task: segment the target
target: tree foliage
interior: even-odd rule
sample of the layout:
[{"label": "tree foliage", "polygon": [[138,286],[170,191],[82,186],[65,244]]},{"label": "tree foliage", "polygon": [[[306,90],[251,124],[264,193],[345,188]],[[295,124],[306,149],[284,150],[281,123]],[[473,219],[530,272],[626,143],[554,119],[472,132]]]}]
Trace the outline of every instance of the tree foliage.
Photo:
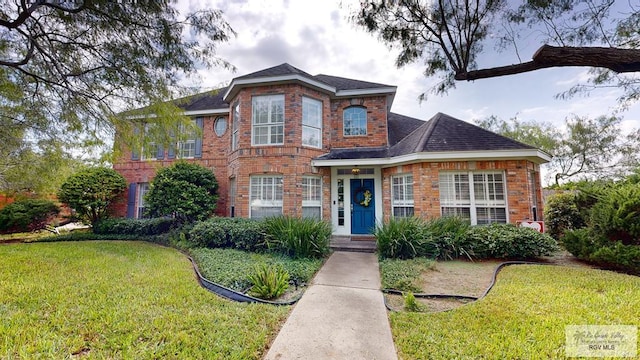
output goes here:
[{"label": "tree foliage", "polygon": [[60,211],[59,207],[50,200],[38,199],[23,199],[10,204],[0,210],[0,232],[28,232],[38,230],[45,228]]},{"label": "tree foliage", "polygon": [[224,20],[220,11],[213,9],[194,9],[188,13],[180,13],[176,2],[169,0],[147,0],[125,1],[101,0],[7,0],[0,9],[0,142],[9,139],[25,142],[26,137],[63,139],[75,145],[95,146],[112,137],[120,111],[156,103],[173,97],[185,90],[179,84],[198,69],[213,66],[232,66],[216,56],[216,45],[229,39],[234,32]]},{"label": "tree foliage", "polygon": [[624,134],[621,124],[621,118],[614,116],[599,116],[594,118],[582,117],[574,115],[566,119],[566,128],[563,132],[548,123],[539,123],[532,121],[521,121],[516,118],[506,121],[493,116],[478,122],[479,126],[527,144],[540,148],[553,156],[552,162],[546,165],[552,178],[556,185],[569,181],[590,178],[621,178],[628,175],[640,166],[640,155],[637,151],[640,146],[640,129],[632,129],[628,134]]},{"label": "tree foliage", "polygon": [[152,217],[169,216],[175,217],[185,222],[191,222],[206,219],[212,214],[216,207],[218,197],[217,193],[218,184],[214,174],[209,170],[200,165],[180,161],[170,166],[159,170],[150,185],[150,189],[145,200],[148,211]]},{"label": "tree foliage", "polygon": [[[630,2],[617,2],[610,0],[588,0],[534,1],[512,2],[505,0],[373,0],[360,3],[360,8],[352,16],[352,21],[380,37],[389,46],[397,46],[400,50],[397,60],[397,66],[424,60],[426,76],[439,76],[441,81],[432,90],[437,93],[443,93],[455,86],[454,80],[472,80],[520,73],[549,67],[570,66],[582,66],[595,67],[590,86],[618,81],[618,85],[626,90],[625,100],[635,99],[638,95],[638,79],[633,76],[620,76],[620,73],[636,72],[640,70],[638,45],[640,41],[640,16],[637,7]],[[511,50],[518,64],[495,67],[484,65],[479,69],[478,61],[490,45],[499,50]],[[523,46],[530,45],[532,37],[542,46],[533,54],[531,61],[523,62],[520,54]],[[567,95],[586,89],[585,84],[570,90]]]},{"label": "tree foliage", "polygon": [[62,185],[58,193],[58,199],[73,209],[81,220],[92,224],[102,219],[106,218],[110,215],[111,207],[121,196],[126,187],[126,181],[122,176],[113,169],[101,167],[95,167],[82,170],[68,178]]}]

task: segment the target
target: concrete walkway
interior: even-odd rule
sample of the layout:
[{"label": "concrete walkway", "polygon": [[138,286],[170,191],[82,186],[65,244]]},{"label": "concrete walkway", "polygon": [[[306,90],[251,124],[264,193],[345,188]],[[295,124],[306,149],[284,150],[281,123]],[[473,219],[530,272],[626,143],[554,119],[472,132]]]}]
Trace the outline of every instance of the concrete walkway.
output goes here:
[{"label": "concrete walkway", "polygon": [[293,310],[264,359],[270,360],[283,359],[397,359],[395,347],[393,342],[383,296],[380,290],[380,278],[376,254],[337,251],[333,253],[318,273],[305,293]]}]

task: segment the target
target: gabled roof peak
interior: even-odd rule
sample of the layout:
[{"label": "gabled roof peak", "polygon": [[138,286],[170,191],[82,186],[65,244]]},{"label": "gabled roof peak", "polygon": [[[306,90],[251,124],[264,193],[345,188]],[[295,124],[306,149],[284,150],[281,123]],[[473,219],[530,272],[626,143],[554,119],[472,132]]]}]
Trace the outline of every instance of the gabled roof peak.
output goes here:
[{"label": "gabled roof peak", "polygon": [[291,75],[299,75],[307,77],[312,79],[313,76],[287,63],[283,63],[266,69],[261,70],[235,78],[234,80],[243,79],[249,79],[265,77],[273,77]]}]

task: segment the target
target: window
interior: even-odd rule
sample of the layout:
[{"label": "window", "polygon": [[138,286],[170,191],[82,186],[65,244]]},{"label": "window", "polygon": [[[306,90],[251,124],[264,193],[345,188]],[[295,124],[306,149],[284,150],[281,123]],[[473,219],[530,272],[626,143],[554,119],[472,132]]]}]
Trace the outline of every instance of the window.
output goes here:
[{"label": "window", "polygon": [[304,176],[302,179],[302,216],[317,219],[322,219],[322,181],[321,177],[313,176]]},{"label": "window", "polygon": [[231,149],[232,151],[237,149],[238,147],[239,134],[240,114],[240,107],[239,102],[236,102],[233,108],[232,134],[231,145]]},{"label": "window", "polygon": [[504,176],[503,172],[474,172],[454,173],[444,172],[439,175],[440,200],[442,215],[454,215],[469,219],[473,225],[479,224],[502,223],[507,223],[506,198]]},{"label": "window", "polygon": [[302,145],[318,148],[322,148],[322,102],[305,97],[302,97],[302,113],[303,111],[302,120]]},{"label": "window", "polygon": [[137,213],[137,218],[141,219],[146,217],[145,213],[146,209],[145,204],[145,197],[149,190],[149,183],[139,183],[138,185],[137,208],[136,215]]},{"label": "window", "polygon": [[225,134],[225,133],[227,129],[227,122],[226,118],[221,116],[221,117],[216,118],[215,122],[214,123],[214,130],[215,134],[219,137]]},{"label": "window", "polygon": [[344,110],[343,117],[343,132],[344,136],[352,136],[367,135],[367,124],[366,109],[362,107],[351,107]]},{"label": "window", "polygon": [[[149,142],[144,144],[141,150],[141,160],[155,160],[159,158],[159,151],[161,151],[160,147],[157,143],[153,142]],[[145,139],[149,138],[149,137],[153,136],[153,124],[148,123],[144,125],[144,133]]]},{"label": "window", "polygon": [[252,145],[282,145],[284,142],[284,95],[270,95],[268,96],[257,96],[252,98]]},{"label": "window", "polygon": [[234,177],[235,178],[230,178],[229,183],[229,187],[230,191],[229,195],[230,215],[230,217],[235,217],[235,200],[237,191],[236,184],[236,178]]},{"label": "window", "polygon": [[183,140],[179,141],[177,144],[177,158],[194,158],[196,151],[196,140],[197,134],[194,129],[189,129],[181,124],[179,130],[182,135]]},{"label": "window", "polygon": [[283,197],[283,180],[282,176],[252,176],[250,180],[250,218],[259,219],[271,216],[275,216],[282,215]]},{"label": "window", "polygon": [[392,177],[392,208],[394,217],[410,217],[414,215],[413,179],[413,175],[400,175]]}]

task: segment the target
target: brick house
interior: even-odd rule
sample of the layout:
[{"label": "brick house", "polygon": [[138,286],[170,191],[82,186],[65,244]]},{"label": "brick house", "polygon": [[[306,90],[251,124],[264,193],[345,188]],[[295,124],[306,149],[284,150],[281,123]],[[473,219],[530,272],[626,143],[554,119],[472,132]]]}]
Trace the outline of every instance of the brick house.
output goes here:
[{"label": "brick house", "polygon": [[198,163],[212,170],[220,183],[217,215],[258,218],[279,214],[316,217],[332,222],[335,235],[368,234],[374,225],[392,216],[418,216],[428,218],[454,214],[469,218],[473,224],[542,219],[542,207],[539,165],[550,160],[549,155],[535,148],[504,137],[441,113],[425,121],[389,112],[397,89],[393,86],[326,75],[311,75],[287,63],[233,79],[230,85],[214,94],[205,94],[180,105],[202,130],[202,136],[183,141],[168,149],[158,146],[151,158],[142,158],[137,151],[129,152],[113,166],[129,183],[126,205],[118,209],[121,216],[139,217],[144,207],[144,195],[157,169],[181,158]]}]

